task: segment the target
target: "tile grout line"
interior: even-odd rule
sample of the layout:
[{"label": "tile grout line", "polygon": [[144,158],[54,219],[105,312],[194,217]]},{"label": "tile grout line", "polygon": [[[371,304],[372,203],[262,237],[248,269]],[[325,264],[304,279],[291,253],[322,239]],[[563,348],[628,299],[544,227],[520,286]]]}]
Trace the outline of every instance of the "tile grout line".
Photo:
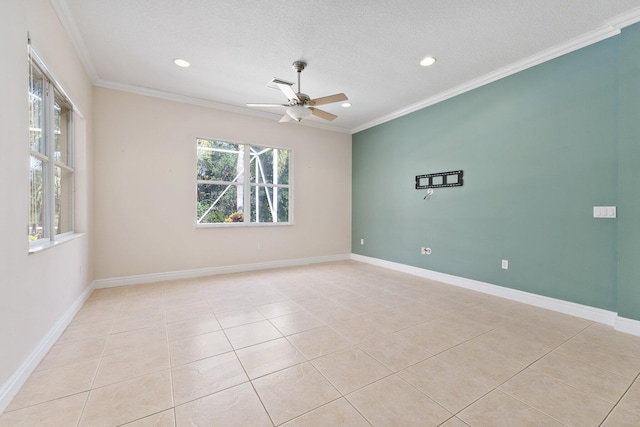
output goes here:
[{"label": "tile grout line", "polygon": [[[107,338],[104,345],[95,371],[92,378],[87,395],[78,419],[76,426],[80,426],[86,410],[89,399],[94,388],[93,386],[97,377],[98,373],[100,369],[109,338],[112,334],[113,328],[116,320],[115,318],[111,320],[111,324]],[[119,314],[123,302],[124,296],[119,297],[120,301],[118,309]],[[92,296],[95,293],[95,288],[92,292]]]},{"label": "tile grout line", "polygon": [[[604,418],[599,425],[600,427],[604,423],[618,406],[625,396],[638,380],[640,377],[640,373],[639,372],[634,378],[630,384],[611,409]],[[619,409],[623,409],[625,408],[621,408]]]},{"label": "tile grout line", "polygon": [[[504,391],[499,389],[503,385],[532,366],[539,361],[550,354],[565,343],[576,337],[581,332],[588,328],[593,322],[577,332],[536,359],[501,383],[500,383],[488,392],[458,411],[455,415],[456,416],[466,409],[474,404],[489,394],[494,391],[498,391],[522,403],[532,409],[547,416],[548,416],[561,424],[566,425],[566,424],[557,419],[553,416],[543,411],[536,408],[516,397]],[[567,384],[566,385],[575,389],[576,388]],[[524,316],[526,318],[532,316]],[[542,373],[540,374],[542,375],[548,376]],[[564,382],[560,381],[564,384]]]},{"label": "tile grout line", "polygon": [[[263,408],[273,425],[275,424],[264,404],[254,385],[253,381],[259,378],[287,369],[291,367],[285,367],[252,379],[249,376],[246,368],[238,356],[238,351],[242,349],[283,338],[291,345],[297,349],[304,356],[305,362],[298,363],[309,363],[334,389],[335,386],[323,373],[318,370],[313,363],[314,360],[350,348],[355,348],[364,352],[381,364],[389,369],[391,373],[387,375],[350,392],[354,393],[377,382],[396,374],[403,382],[408,383],[411,387],[427,397],[433,400],[429,395],[421,391],[406,380],[398,375],[398,373],[413,366],[431,358],[440,356],[447,351],[459,347],[505,326],[506,325],[532,317],[535,314],[530,314],[520,317],[512,319],[477,335],[473,336],[446,349],[434,354],[430,354],[428,358],[412,364],[397,371],[389,367],[360,347],[364,341],[358,342],[348,339],[346,340],[350,343],[347,347],[338,349],[311,359],[307,358],[289,339],[289,337],[296,334],[284,335],[272,321],[277,318],[292,314],[292,312],[278,316],[264,319],[282,335],[281,337],[270,339],[266,341],[237,349],[232,345],[227,353],[233,351],[236,359],[240,364],[246,377],[251,385]],[[581,339],[577,337],[594,324],[592,321],[590,324],[584,327],[567,338],[563,337],[563,341],[559,344],[553,347],[522,368],[505,380],[498,384],[487,392],[455,413],[449,418],[443,422],[446,422],[454,418],[469,407],[473,405],[491,393],[497,391],[505,394],[524,404],[537,412],[547,415],[553,419],[555,418],[543,411],[536,408],[500,389],[500,387],[518,375],[528,370],[533,370],[544,376],[549,377],[574,389],[590,395],[591,393],[583,391],[563,381],[552,376],[536,370],[533,365],[553,353],[556,352],[569,358],[574,359],[571,355],[567,355],[558,351],[559,347],[575,339],[580,341]],[[103,362],[109,339],[113,334],[115,320],[112,321],[107,338],[105,343],[95,371],[93,376],[76,425],[80,424],[85,413],[91,393],[95,390],[94,385]],[[344,398],[353,409],[369,423],[368,419],[353,406],[346,396],[338,391],[340,396],[315,408],[298,415],[291,420],[293,420],[312,412],[320,408],[328,405],[342,398]],[[616,409],[623,398],[636,383],[640,375],[636,374],[635,378],[617,400],[604,418],[600,423],[604,423],[615,409]],[[171,363],[171,357],[169,348],[166,349],[169,351],[169,371],[172,401],[172,407],[174,414],[174,421],[177,425],[177,414],[175,410],[176,406],[173,383],[173,367]],[[162,306],[164,311],[165,338],[168,347],[169,347],[167,307],[166,303],[167,289],[162,289],[164,297]],[[443,316],[439,316],[433,319],[395,331],[383,334],[369,339],[376,339],[392,335],[415,326],[426,324]],[[228,343],[231,344],[225,328],[220,325],[216,312],[214,312],[208,297],[206,298],[207,305],[211,311],[214,319],[216,320]],[[361,314],[359,312],[355,318],[364,316],[368,314],[376,313],[395,308],[403,304],[394,304],[389,307],[382,308],[369,313]],[[240,385],[240,384],[222,389],[190,401],[191,402]],[[484,302],[477,302],[477,303],[465,306],[465,308],[472,307],[486,308]],[[324,325],[338,334],[344,337],[340,332],[333,328],[340,323],[337,322],[330,325]],[[342,306],[339,296],[332,299],[328,297],[323,297],[326,299]],[[128,293],[128,292],[122,296],[118,312],[121,313],[122,306]],[[345,275],[344,277],[335,279],[335,281],[346,280],[352,281],[352,276]],[[301,305],[302,311],[296,313],[303,313],[314,315]],[[442,312],[447,315],[457,312],[453,309]],[[286,300],[298,305],[295,301],[291,300],[286,294],[282,293],[286,298]],[[158,413],[153,413],[137,419],[142,419],[156,415]],[[62,396],[46,401],[48,402],[60,399],[69,396]],[[348,289],[346,284],[335,289]],[[310,328],[296,333],[302,333],[317,328]],[[274,285],[272,288],[279,292],[281,288]],[[580,361],[588,365],[597,366],[596,364]],[[540,328],[547,331],[552,331],[552,329],[545,327]],[[404,296],[393,291],[388,291],[395,295]],[[251,307],[255,309],[257,303],[251,303]],[[434,402],[449,412],[447,409],[434,400]],[[383,286],[376,286],[376,289],[383,289]],[[407,286],[403,289],[413,288],[413,286]],[[262,282],[268,282],[268,279],[263,279]],[[84,393],[85,392],[74,393],[73,395]],[[318,270],[314,270],[314,274],[317,274]],[[137,420],[130,420],[126,423],[132,422]],[[37,404],[27,406],[27,407],[36,406]],[[289,290],[293,285],[287,287]],[[291,421],[287,419],[284,423]],[[330,284],[330,280],[325,284]],[[176,304],[177,308],[181,304]],[[545,321],[544,325],[549,325]],[[606,372],[611,372],[607,368]],[[594,395],[595,398],[602,399]],[[261,306],[266,304],[257,304]],[[341,322],[345,322],[344,318]],[[248,289],[250,287],[244,286]],[[628,354],[623,352],[622,354]],[[297,364],[291,366],[297,366]]]},{"label": "tile grout line", "polygon": [[[227,341],[231,347],[238,362],[242,368],[253,391],[254,392],[272,425],[275,426],[275,423],[271,415],[268,411],[261,397],[257,391],[254,384],[245,367],[238,355],[236,350],[231,343],[227,335],[225,330],[219,320],[208,299],[206,299],[207,303],[212,311],[213,315],[221,326],[221,330],[224,334]],[[176,427],[177,425],[177,419],[176,421]]]}]

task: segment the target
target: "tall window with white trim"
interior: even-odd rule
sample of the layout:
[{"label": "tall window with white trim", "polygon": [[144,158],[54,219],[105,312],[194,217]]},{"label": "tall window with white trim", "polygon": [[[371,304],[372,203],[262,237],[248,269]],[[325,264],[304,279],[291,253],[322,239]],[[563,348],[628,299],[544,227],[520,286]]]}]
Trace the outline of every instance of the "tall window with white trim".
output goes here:
[{"label": "tall window with white trim", "polygon": [[32,247],[52,243],[60,236],[74,232],[74,179],[73,156],[73,107],[62,91],[44,71],[30,54],[29,63],[29,85],[28,89],[29,105],[30,192],[30,204],[28,228],[29,239]]},{"label": "tall window with white trim", "polygon": [[291,224],[291,195],[290,168],[291,154],[290,150],[271,147],[249,145],[202,138],[197,138],[196,187],[197,192],[196,219],[197,225],[226,224]]}]

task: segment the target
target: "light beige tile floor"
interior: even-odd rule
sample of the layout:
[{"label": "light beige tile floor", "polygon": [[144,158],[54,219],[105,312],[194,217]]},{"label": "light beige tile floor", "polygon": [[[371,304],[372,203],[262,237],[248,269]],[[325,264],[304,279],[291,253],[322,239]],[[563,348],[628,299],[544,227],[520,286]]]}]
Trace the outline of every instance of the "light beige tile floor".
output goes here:
[{"label": "light beige tile floor", "polygon": [[449,426],[640,426],[640,339],[589,321],[356,262],[352,261],[96,290],[0,417],[1,426],[90,426],[169,427],[202,426],[355,426]]}]

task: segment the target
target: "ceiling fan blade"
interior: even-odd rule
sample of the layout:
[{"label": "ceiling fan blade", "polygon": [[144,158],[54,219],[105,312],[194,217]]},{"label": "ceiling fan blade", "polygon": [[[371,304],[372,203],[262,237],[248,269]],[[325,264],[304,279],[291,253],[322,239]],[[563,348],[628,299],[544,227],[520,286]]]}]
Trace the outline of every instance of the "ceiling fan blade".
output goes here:
[{"label": "ceiling fan blade", "polygon": [[247,103],[246,105],[249,107],[287,107],[290,105],[286,104],[282,104],[266,103]]},{"label": "ceiling fan blade", "polygon": [[299,103],[300,101],[297,95],[291,87],[289,84],[276,83],[277,86],[289,100],[289,101]]},{"label": "ceiling fan blade", "polygon": [[308,108],[312,111],[312,114],[326,120],[331,121],[338,117],[335,115],[319,109],[311,107]]},{"label": "ceiling fan blade", "polygon": [[341,93],[314,99],[308,101],[307,104],[312,106],[323,105],[348,100],[347,96],[343,93]]},{"label": "ceiling fan blade", "polygon": [[282,123],[291,121],[292,120],[291,116],[288,115],[290,114],[286,114],[278,121]]}]

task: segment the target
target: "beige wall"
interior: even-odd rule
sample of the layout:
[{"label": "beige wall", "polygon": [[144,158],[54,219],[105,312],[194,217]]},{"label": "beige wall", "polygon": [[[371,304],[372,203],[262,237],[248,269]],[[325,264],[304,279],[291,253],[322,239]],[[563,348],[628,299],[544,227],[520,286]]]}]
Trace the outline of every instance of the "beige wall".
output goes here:
[{"label": "beige wall", "polygon": [[[6,0],[0,2],[0,67],[3,80],[0,105],[0,412],[34,365],[55,331],[94,279],[106,278],[337,255],[350,254],[351,206],[351,135],[224,112],[105,89],[94,88],[48,0]],[[27,234],[29,177],[27,78],[27,31],[31,36],[34,48],[81,113],[76,120],[76,230],[85,234],[72,241],[29,255]],[[293,226],[196,229],[194,223],[195,186],[194,182],[195,138],[200,136],[293,149],[293,167],[295,222]]]},{"label": "beige wall", "polygon": [[[0,4],[0,47],[2,86],[0,103],[0,406],[11,382],[49,332],[87,288],[93,278],[90,249],[90,232],[74,240],[29,256],[27,230],[29,198],[28,104],[27,99],[28,70],[27,57],[27,31],[31,34],[32,44],[53,74],[87,119],[78,123],[90,133],[91,124],[92,86],[54,12],[48,0],[2,0]],[[77,213],[81,231],[90,231],[90,201],[87,189],[91,179],[89,167],[91,151],[83,135],[79,135],[79,144],[76,161],[79,179],[77,188],[78,206]]]},{"label": "beige wall", "polygon": [[[220,111],[97,87],[94,93],[95,141],[95,266],[97,279],[122,277],[138,275],[346,254],[350,254],[351,214],[351,135]],[[293,150],[294,226],[280,226],[202,229],[195,227],[195,137],[216,138],[229,141],[287,148]]]}]

